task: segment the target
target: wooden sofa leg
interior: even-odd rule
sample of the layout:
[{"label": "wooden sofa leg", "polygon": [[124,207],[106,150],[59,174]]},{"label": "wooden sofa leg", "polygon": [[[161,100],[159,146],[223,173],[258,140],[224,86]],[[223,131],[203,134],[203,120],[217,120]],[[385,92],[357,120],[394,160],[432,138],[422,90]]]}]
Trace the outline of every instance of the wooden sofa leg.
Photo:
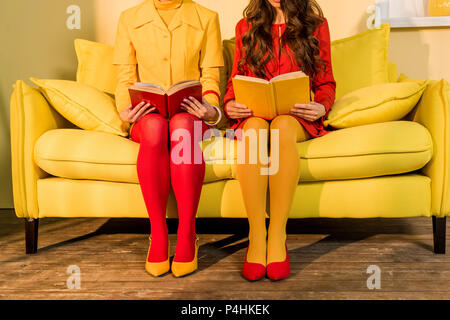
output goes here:
[{"label": "wooden sofa leg", "polygon": [[433,220],[433,228],[434,248],[434,252],[437,254],[445,254],[446,248],[446,217],[441,218],[433,216],[432,218]]},{"label": "wooden sofa leg", "polygon": [[26,254],[33,254],[37,253],[38,243],[38,231],[39,219],[25,219],[25,234],[26,250]]}]

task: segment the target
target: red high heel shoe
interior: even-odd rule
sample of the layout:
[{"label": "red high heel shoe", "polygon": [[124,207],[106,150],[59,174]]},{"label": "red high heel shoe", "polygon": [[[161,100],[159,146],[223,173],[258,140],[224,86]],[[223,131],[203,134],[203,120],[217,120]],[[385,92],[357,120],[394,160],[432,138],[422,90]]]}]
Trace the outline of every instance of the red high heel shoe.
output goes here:
[{"label": "red high heel shoe", "polygon": [[267,275],[270,279],[275,280],[281,280],[286,278],[290,275],[291,269],[290,271],[289,256],[287,246],[286,244],[286,258],[284,261],[280,262],[269,263],[267,267]]},{"label": "red high heel shoe", "polygon": [[251,263],[247,261],[248,247],[247,249],[242,274],[245,278],[251,281],[256,281],[261,279],[265,276],[266,272],[266,268],[263,264],[255,263]]}]

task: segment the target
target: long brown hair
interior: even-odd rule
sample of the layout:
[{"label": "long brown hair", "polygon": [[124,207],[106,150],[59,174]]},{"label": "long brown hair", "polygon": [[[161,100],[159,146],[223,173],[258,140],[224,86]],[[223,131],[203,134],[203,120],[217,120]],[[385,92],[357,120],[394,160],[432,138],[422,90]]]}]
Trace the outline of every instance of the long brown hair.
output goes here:
[{"label": "long brown hair", "polygon": [[[325,67],[318,48],[319,40],[312,34],[323,21],[323,13],[318,3],[314,0],[281,0],[281,8],[284,14],[286,22],[286,29],[282,37],[282,46],[287,45],[293,52],[295,61],[301,68],[303,72],[313,77],[321,71]],[[271,27],[276,17],[276,9],[270,4],[268,0],[250,0],[249,4],[244,11],[244,17],[251,28],[242,36],[243,50],[243,57],[239,63],[239,68],[240,72],[244,72],[244,65],[248,65],[251,71],[258,77],[266,77],[266,64],[273,59],[274,55]]]}]

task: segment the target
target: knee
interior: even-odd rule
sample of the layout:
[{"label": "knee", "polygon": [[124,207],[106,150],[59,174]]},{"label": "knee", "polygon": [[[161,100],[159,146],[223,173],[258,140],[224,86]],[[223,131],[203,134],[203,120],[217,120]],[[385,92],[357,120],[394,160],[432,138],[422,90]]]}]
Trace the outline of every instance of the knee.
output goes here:
[{"label": "knee", "polygon": [[287,115],[282,115],[275,118],[272,122],[270,126],[271,132],[273,135],[273,130],[276,130],[278,132],[279,140],[280,145],[294,142],[295,143],[297,142],[298,126],[302,126],[298,122],[298,120],[291,116]]},{"label": "knee", "polygon": [[271,121],[270,129],[274,129],[286,131],[295,131],[292,129],[296,129],[297,124],[298,126],[298,121],[294,117],[287,115],[280,115],[273,119],[272,123]]},{"label": "knee", "polygon": [[[245,123],[243,128],[242,141],[239,145],[239,152],[241,156],[247,154],[257,154],[256,150],[259,150],[262,146],[260,139],[264,138],[267,139],[269,131],[269,124],[265,119],[254,117],[250,117],[252,118],[247,119]],[[268,146],[264,147],[268,149]]]},{"label": "knee", "polygon": [[247,119],[243,127],[243,133],[242,138],[245,142],[246,139],[255,140],[255,142],[261,137],[267,137],[269,132],[269,125],[268,121],[264,120],[265,119],[254,117],[250,117],[252,118]]},{"label": "knee", "polygon": [[247,118],[243,128],[245,132],[245,130],[254,129],[258,130],[259,129],[269,129],[269,123],[265,120],[261,118],[256,117],[252,117],[248,119]]},{"label": "knee", "polygon": [[169,127],[171,132],[174,130],[179,129],[185,129],[191,131],[194,127],[195,122],[198,121],[201,123],[201,120],[194,116],[188,113],[179,113],[172,117],[169,123]]},{"label": "knee", "polygon": [[180,113],[171,118],[169,124],[170,138],[173,145],[181,141],[180,139],[184,140],[186,139],[192,142],[194,149],[202,139],[203,135],[203,122],[197,117],[187,113]]},{"label": "knee", "polygon": [[168,123],[165,118],[158,114],[150,114],[143,117],[139,122],[141,141],[141,145],[152,148],[166,148],[167,144],[168,134]]}]

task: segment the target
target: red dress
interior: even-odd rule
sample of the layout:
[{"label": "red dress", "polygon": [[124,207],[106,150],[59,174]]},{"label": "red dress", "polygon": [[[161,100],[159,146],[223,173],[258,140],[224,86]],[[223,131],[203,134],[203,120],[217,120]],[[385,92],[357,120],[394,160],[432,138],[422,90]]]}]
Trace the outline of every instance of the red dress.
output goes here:
[{"label": "red dress", "polygon": [[[321,72],[311,80],[311,87],[314,94],[314,101],[323,105],[326,109],[326,115],[314,122],[308,121],[299,117],[295,117],[303,126],[313,138],[322,136],[330,132],[324,128],[324,120],[330,111],[335,99],[336,83],[333,76],[331,60],[330,36],[328,23],[325,18],[324,21],[316,30],[314,34],[319,41],[319,46],[320,54],[326,67],[326,72]],[[272,26],[273,40],[273,45],[275,56],[266,66],[266,81],[278,75],[302,70],[295,62],[292,50],[287,45],[279,51],[279,34],[282,34],[286,28],[286,24],[275,24]],[[243,75],[256,77],[247,66],[244,73],[240,73],[238,69],[238,63],[242,57],[242,37],[250,27],[246,20],[242,19],[237,25],[236,30],[235,51],[233,69],[228,85],[224,101],[224,105],[235,98],[232,80],[236,75]],[[230,119],[233,129],[237,129],[243,126],[245,119]],[[225,114],[229,117],[225,108]]]}]

